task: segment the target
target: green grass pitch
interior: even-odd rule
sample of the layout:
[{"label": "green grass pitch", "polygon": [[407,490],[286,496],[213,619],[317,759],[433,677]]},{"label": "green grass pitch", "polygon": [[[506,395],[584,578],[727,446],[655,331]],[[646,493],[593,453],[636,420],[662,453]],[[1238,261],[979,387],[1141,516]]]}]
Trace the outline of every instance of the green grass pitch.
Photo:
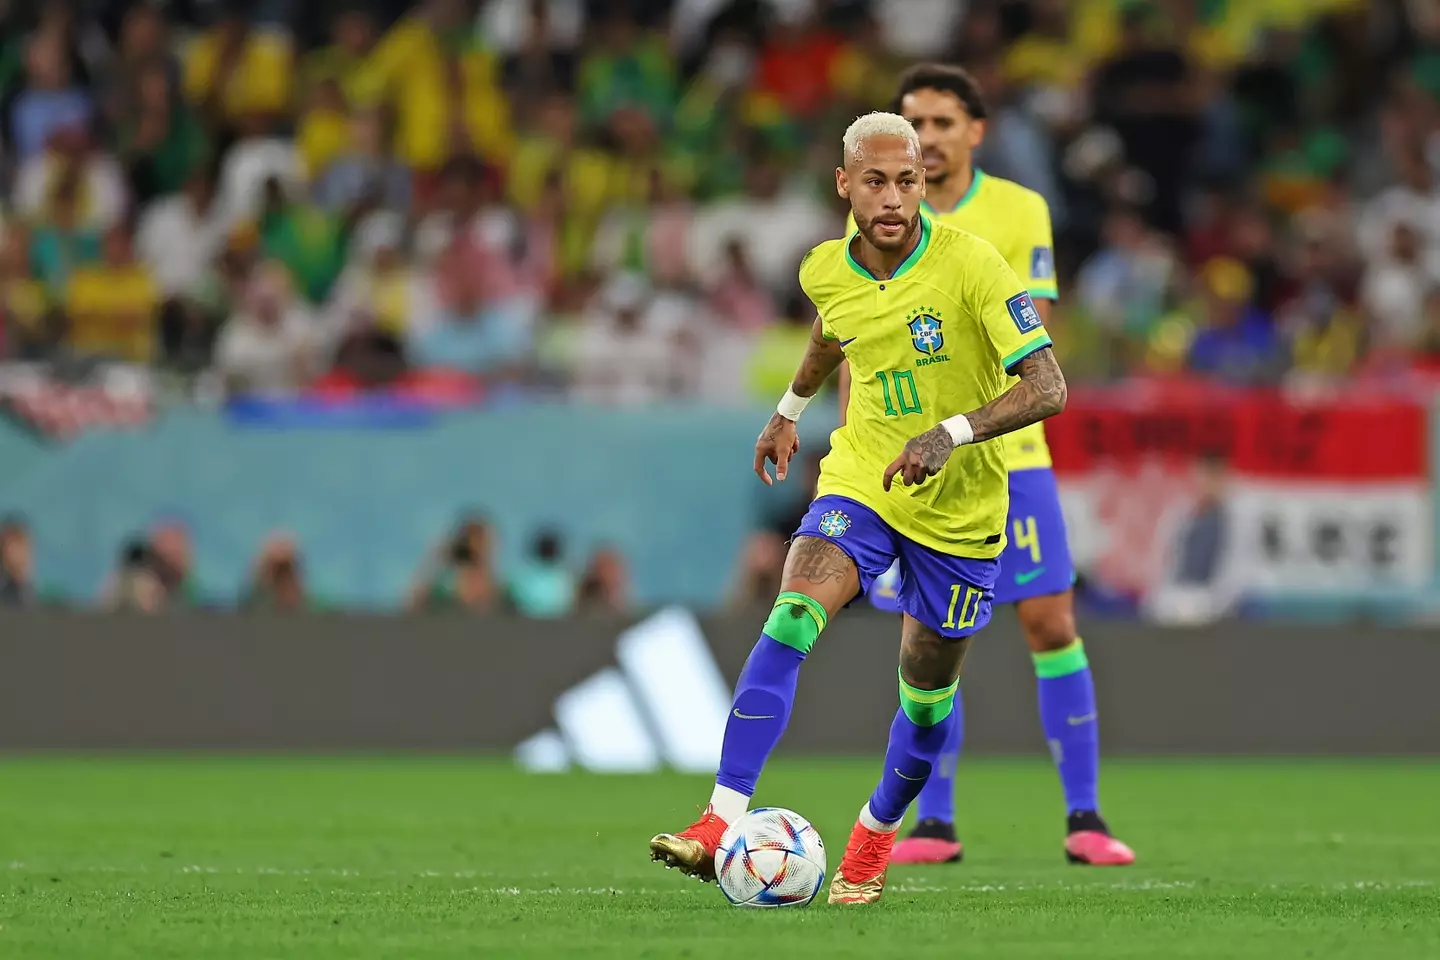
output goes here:
[{"label": "green grass pitch", "polygon": [[[649,835],[685,825],[709,793],[706,777],[525,776],[498,760],[460,758],[259,759],[255,758],[66,759],[11,758],[0,764],[0,958],[179,958],[686,957],[1027,958],[1440,958],[1440,765],[1417,762],[1109,762],[1102,785],[1111,822],[1142,858],[1134,868],[1101,870],[1066,866],[1061,855],[1058,788],[1048,764],[1038,761],[967,761],[962,765],[964,865],[893,869],[885,901],[870,907],[767,911],[733,909],[718,892],[647,861]],[[873,783],[878,761],[787,761],[769,769],[756,803],[793,807],[817,823],[836,867],[850,824]]]}]

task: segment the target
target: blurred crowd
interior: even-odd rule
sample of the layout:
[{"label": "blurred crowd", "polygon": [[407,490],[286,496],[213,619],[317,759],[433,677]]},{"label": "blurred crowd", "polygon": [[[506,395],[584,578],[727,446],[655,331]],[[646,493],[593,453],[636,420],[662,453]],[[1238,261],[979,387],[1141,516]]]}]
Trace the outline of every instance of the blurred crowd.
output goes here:
[{"label": "blurred crowd", "polygon": [[[334,607],[306,578],[301,546],[282,530],[264,537],[242,588],[234,596],[219,595],[199,582],[196,574],[190,527],[182,517],[166,515],[123,544],[97,596],[90,598],[68,596],[48,587],[36,568],[31,530],[22,516],[0,518],[0,608],[52,606],[151,614],[189,610],[234,610],[284,613],[321,612]],[[616,548],[602,545],[577,569],[559,532],[545,529],[536,534],[523,559],[505,569],[497,560],[494,532],[485,518],[474,514],[462,519],[420,562],[403,606],[410,613],[468,612],[509,614],[539,619],[591,614],[623,614],[632,609],[628,565]]]},{"label": "blurred crowd", "polygon": [[1072,377],[1194,373],[1248,383],[1423,368],[1440,354],[1440,12],[1426,0],[378,0],[54,0],[41,4],[0,0],[0,132],[7,189],[0,243],[0,357],[75,365],[98,360],[141,365],[193,395],[341,393],[388,385],[433,390],[568,393],[588,403],[642,403],[675,396],[770,399],[786,386],[811,313],[795,284],[796,263],[810,245],[841,230],[843,211],[830,183],[841,129],[858,112],[886,106],[895,74],[919,58],[962,62],[980,79],[993,106],[978,165],[1041,191],[1052,207],[1062,288],[1056,337]]},{"label": "blurred crowd", "polygon": [[[856,114],[888,106],[895,76],[918,59],[962,63],[980,80],[992,107],[977,166],[1040,191],[1051,205],[1061,297],[1051,326],[1071,379],[1190,375],[1246,384],[1400,381],[1440,369],[1440,6],[1426,0],[52,0],[0,0],[0,364],[62,377],[124,369],[177,398],[345,396],[382,387],[473,399],[567,396],[589,404],[645,404],[675,398],[769,403],[787,387],[813,315],[795,280],[803,251],[842,230],[845,209],[832,190],[841,130]],[[502,575],[491,561],[487,527],[467,524],[422,566],[410,604],[532,611],[625,606],[625,560],[603,549],[578,573],[555,535],[539,532],[525,566]],[[182,602],[187,581],[183,527],[164,525],[125,547],[105,602],[143,608]],[[264,546],[242,605],[310,605],[298,546],[280,535]],[[736,596],[768,596],[792,517],[754,536],[736,574]],[[23,523],[0,530],[0,599],[35,596]]]}]

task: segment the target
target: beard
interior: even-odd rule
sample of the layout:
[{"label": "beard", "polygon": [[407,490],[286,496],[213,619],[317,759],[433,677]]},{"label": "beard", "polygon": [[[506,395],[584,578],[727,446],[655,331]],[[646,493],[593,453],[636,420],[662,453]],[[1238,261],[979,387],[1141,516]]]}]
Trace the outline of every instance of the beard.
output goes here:
[{"label": "beard", "polygon": [[912,241],[920,227],[921,213],[917,210],[914,216],[910,219],[901,233],[891,239],[877,236],[876,224],[877,218],[863,220],[856,214],[857,227],[869,243],[877,249],[888,252],[904,249]]}]

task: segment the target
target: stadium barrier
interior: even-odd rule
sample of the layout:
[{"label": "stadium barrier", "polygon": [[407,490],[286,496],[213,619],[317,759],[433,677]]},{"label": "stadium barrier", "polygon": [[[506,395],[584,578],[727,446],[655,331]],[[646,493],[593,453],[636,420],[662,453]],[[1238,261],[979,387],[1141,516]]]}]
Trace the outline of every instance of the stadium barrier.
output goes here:
[{"label": "stadium barrier", "polygon": [[[234,616],[102,617],[45,613],[0,613],[0,749],[509,750],[557,726],[557,700],[585,682],[625,669],[616,641],[630,624],[599,620],[537,622],[509,619]],[[1347,628],[1237,623],[1181,631],[1120,622],[1087,624],[1088,648],[1097,673],[1106,753],[1306,755],[1440,754],[1440,702],[1432,686],[1440,671],[1440,639],[1434,630],[1357,626]],[[803,674],[800,695],[783,750],[793,753],[868,753],[881,750],[895,706],[896,620],[871,610],[854,610],[827,628]],[[1032,753],[1044,750],[1035,715],[1033,673],[1010,613],[1002,612],[974,645],[966,674],[967,744],[971,752]],[[693,618],[672,610],[661,623],[697,623],[723,686],[734,681],[764,615]],[[692,700],[704,716],[676,718],[705,737],[717,724],[712,683]],[[621,735],[617,726],[595,718],[579,727],[601,745]],[[648,655],[693,656],[693,648],[660,636]],[[662,744],[667,758],[686,745]]]}]

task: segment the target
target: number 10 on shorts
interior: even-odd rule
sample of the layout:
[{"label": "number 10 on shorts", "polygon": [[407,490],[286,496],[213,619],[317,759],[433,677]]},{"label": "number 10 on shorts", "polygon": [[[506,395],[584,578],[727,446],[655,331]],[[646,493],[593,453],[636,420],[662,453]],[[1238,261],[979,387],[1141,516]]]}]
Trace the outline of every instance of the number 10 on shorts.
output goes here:
[{"label": "number 10 on shorts", "polygon": [[[956,583],[952,585],[950,591],[950,598],[946,621],[941,626],[945,629],[967,628],[975,625],[984,591],[969,585]],[[956,619],[957,605],[959,606],[959,620]]]}]

